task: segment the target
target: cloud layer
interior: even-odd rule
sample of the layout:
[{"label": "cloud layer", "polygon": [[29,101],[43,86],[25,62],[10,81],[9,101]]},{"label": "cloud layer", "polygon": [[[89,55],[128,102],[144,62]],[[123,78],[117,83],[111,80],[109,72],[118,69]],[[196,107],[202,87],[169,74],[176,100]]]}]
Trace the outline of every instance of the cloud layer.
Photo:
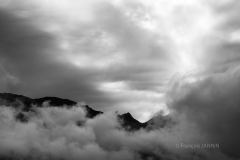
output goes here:
[{"label": "cloud layer", "polygon": [[[205,84],[209,83],[209,79],[207,78],[198,83],[199,88],[190,86],[193,84],[184,84],[185,80],[176,80],[171,90],[178,89],[181,93],[187,93],[180,97],[169,92],[169,107],[171,107],[171,111],[169,115],[174,120],[174,124],[168,124],[161,128],[154,129],[149,131],[142,129],[138,131],[130,132],[123,129],[118,121],[116,113],[110,112],[99,115],[93,119],[89,119],[85,117],[85,112],[80,104],[72,107],[65,106],[59,107],[51,106],[46,102],[42,107],[34,106],[32,110],[26,112],[21,110],[21,106],[17,107],[5,106],[0,106],[0,157],[4,159],[64,159],[73,160],[77,159],[92,160],[103,160],[107,159],[112,160],[130,159],[128,160],[163,159],[175,160],[180,159],[200,159],[210,159],[236,160],[239,156],[238,152],[239,141],[237,140],[239,130],[237,130],[239,113],[237,106],[239,102],[236,98],[231,99],[232,106],[226,108],[225,104],[218,99],[226,90],[219,91],[210,99],[202,98]],[[20,112],[29,118],[27,122],[19,121],[16,117]],[[233,86],[227,85],[229,81],[239,83],[234,79],[221,81],[227,86],[223,89],[228,89]],[[202,147],[203,144],[216,144],[220,147],[210,148]],[[156,115],[154,125],[158,126],[161,121]],[[207,88],[211,93],[217,88]],[[198,100],[193,105],[191,99]],[[235,96],[236,89],[231,96]],[[199,147],[188,147],[193,146],[199,145]],[[217,111],[215,107],[219,108]]]},{"label": "cloud layer", "polygon": [[240,157],[238,151],[240,143],[238,136],[240,131],[239,128],[239,119],[240,111],[239,104],[240,106],[239,95],[240,90],[239,85],[240,81],[239,72],[239,68],[233,70],[229,70],[223,73],[218,73],[207,75],[201,76],[188,76],[174,79],[172,83],[171,88],[168,93],[168,105],[173,114],[181,115],[185,117],[187,121],[193,124],[199,131],[199,132],[206,136],[205,140],[209,142],[215,142],[219,143],[223,152],[229,155]]}]

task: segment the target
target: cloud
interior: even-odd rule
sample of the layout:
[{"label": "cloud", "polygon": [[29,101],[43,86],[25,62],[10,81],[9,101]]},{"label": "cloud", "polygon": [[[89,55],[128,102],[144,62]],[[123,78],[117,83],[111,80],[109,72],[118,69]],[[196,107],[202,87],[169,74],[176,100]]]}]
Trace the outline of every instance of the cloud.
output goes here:
[{"label": "cloud", "polygon": [[[4,87],[3,91],[26,95],[30,97],[55,96],[67,98],[77,101],[85,101],[92,107],[98,107],[99,110],[119,110],[118,103],[123,100],[111,95],[113,93],[97,89],[102,83],[113,82],[123,82],[128,83],[129,88],[136,97],[143,92],[162,92],[161,86],[165,83],[165,79],[159,81],[159,77],[165,73],[162,68],[171,60],[165,49],[164,45],[157,41],[162,38],[152,31],[145,28],[141,25],[147,13],[147,8],[140,4],[136,3],[121,3],[107,1],[71,2],[65,0],[48,2],[32,1],[25,0],[21,3],[14,1],[6,1],[1,6],[1,15],[0,20],[2,25],[0,29],[1,37],[1,66],[17,80],[22,83],[10,83]],[[142,99],[143,103],[148,103],[148,109],[155,105],[151,101]],[[139,103],[140,99],[136,99],[136,105]],[[141,11],[136,12],[140,6]],[[125,97],[126,102],[130,100]]]},{"label": "cloud", "polygon": [[[238,137],[240,131],[238,125],[239,127],[239,117],[240,111],[239,104],[240,102],[238,97],[240,90],[239,86],[240,80],[239,73],[239,69],[229,70],[226,72],[207,75],[200,77],[187,76],[183,78],[179,79],[172,83],[172,86],[168,93],[169,106],[172,111],[172,114],[182,115],[186,116],[186,120],[194,125],[199,131],[199,132],[206,136],[206,140],[211,143],[220,143],[220,149],[226,154],[239,157],[238,148],[240,144]],[[188,80],[195,77],[196,81],[190,81]]]},{"label": "cloud", "polygon": [[[16,108],[9,106],[0,106],[0,157],[8,159],[67,159],[71,160],[80,159],[91,159],[102,160],[106,159],[117,160],[123,159],[134,160],[157,159],[161,158],[174,160],[177,159],[225,159],[234,160],[229,157],[220,150],[216,148],[212,149],[197,148],[193,149],[187,148],[177,148],[176,144],[193,144],[210,143],[207,134],[203,134],[202,128],[197,125],[193,125],[188,116],[186,111],[186,116],[182,115],[179,111],[177,116],[172,114],[174,119],[178,120],[176,124],[167,126],[150,131],[142,130],[132,132],[128,132],[123,129],[118,122],[116,114],[112,112],[105,113],[98,116],[93,119],[89,119],[85,117],[85,113],[80,104],[76,106],[70,107],[66,106],[60,107],[49,106],[49,103],[44,103],[43,107],[33,106],[32,110],[28,112],[23,113],[28,116],[28,122],[21,122],[16,119],[16,115],[20,112],[24,112]],[[222,144],[219,145],[223,148]],[[80,121],[82,123],[76,123]]]},{"label": "cloud", "polygon": [[[84,120],[84,110],[80,107],[74,107],[70,109],[64,108],[47,107],[41,108],[35,108],[36,113],[29,115],[30,119],[28,123],[21,123],[15,120],[15,110],[1,106],[1,120],[0,124],[1,130],[0,134],[1,136],[1,149],[0,154],[2,158],[8,158],[47,159],[109,159],[119,159],[118,155],[120,155],[124,158],[131,159],[132,155],[126,150],[113,151],[109,153],[98,145],[96,141],[97,136],[94,130],[94,124],[86,123],[86,126],[80,127],[76,126],[76,121]],[[112,127],[111,124],[106,124],[107,127]]]},{"label": "cloud", "polygon": [[[1,9],[1,15],[0,20],[2,25],[0,29],[1,37],[0,43],[1,45],[1,65],[3,69],[0,73],[4,75],[1,78],[1,86],[5,85],[1,91],[9,92],[27,95],[31,97],[51,96],[55,96],[78,100],[82,100],[90,102],[93,104],[97,102],[101,103],[102,100],[107,103],[107,102],[111,103],[110,99],[104,96],[104,94],[95,89],[95,84],[98,78],[99,73],[89,70],[81,69],[61,59],[61,51],[56,44],[56,40],[54,36],[38,28],[34,22],[27,18],[20,17],[10,10],[8,9]],[[47,92],[42,88],[49,89]],[[63,93],[68,93],[67,95]]]},{"label": "cloud", "polygon": [[[145,122],[157,109],[164,109],[164,100],[162,96],[166,90],[169,79],[177,72],[185,73],[197,69],[203,72],[221,72],[237,65],[239,61],[238,50],[238,12],[239,4],[235,1],[224,0],[220,1],[200,1],[172,0],[167,2],[163,1],[115,1],[104,0],[83,2],[74,0],[70,2],[66,0],[56,1],[33,1],[25,0],[20,3],[14,0],[10,1],[6,0],[1,3],[0,29],[1,65],[8,74],[8,78],[0,78],[1,90],[25,95],[32,97],[54,96],[71,99],[77,101],[85,101],[93,108],[104,111],[111,110],[132,111],[135,118]],[[117,93],[112,90],[100,90],[102,84],[110,83],[117,84],[123,82],[127,88],[116,88],[121,92]],[[131,106],[143,106],[144,103],[145,107],[133,107],[127,109]],[[152,96],[145,98],[144,94]]]},{"label": "cloud", "polygon": [[0,81],[0,91],[4,91],[8,90],[5,88],[9,88],[9,86],[14,86],[20,83],[20,80],[16,77],[13,75],[9,73],[1,66],[0,67],[0,78],[1,76]]}]

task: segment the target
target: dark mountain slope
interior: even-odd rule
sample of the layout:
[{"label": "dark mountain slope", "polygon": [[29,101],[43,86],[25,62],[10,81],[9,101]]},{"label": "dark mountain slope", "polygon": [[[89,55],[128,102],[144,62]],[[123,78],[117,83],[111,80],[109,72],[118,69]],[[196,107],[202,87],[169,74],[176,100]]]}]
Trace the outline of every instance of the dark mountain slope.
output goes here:
[{"label": "dark mountain slope", "polygon": [[33,103],[39,106],[40,106],[44,103],[42,102],[47,102],[48,100],[49,104],[49,105],[54,106],[59,106],[57,107],[65,105],[69,107],[76,105],[77,103],[73,101],[67,99],[63,99],[55,97],[46,97],[42,98],[34,99]]},{"label": "dark mountain slope", "polygon": [[146,128],[147,127],[147,123],[142,123],[133,118],[131,114],[129,112],[121,115],[118,115],[118,118],[121,124],[125,129],[129,131],[133,131],[138,130],[142,128]]},{"label": "dark mountain slope", "polygon": [[[0,93],[0,105],[11,106],[12,106],[16,108],[20,106],[21,106],[22,111],[29,111],[32,109],[32,105],[36,105],[41,108],[44,102],[49,102],[49,105],[54,107],[58,107],[63,106],[71,107],[77,104],[76,102],[66,99],[59,98],[55,97],[46,97],[34,99],[29,98],[21,95],[17,95],[9,93]],[[87,105],[85,105],[84,108],[85,109],[87,114],[86,116],[89,118],[93,118],[98,115],[103,113],[104,112],[94,110]],[[20,117],[22,117],[21,115]]]},{"label": "dark mountain slope", "polygon": [[30,105],[33,104],[34,100],[30,98],[20,95],[13,94],[9,93],[0,93],[0,105],[10,106],[10,105],[14,107],[18,107],[20,105],[24,105],[24,110],[30,110],[28,109],[32,106]]}]

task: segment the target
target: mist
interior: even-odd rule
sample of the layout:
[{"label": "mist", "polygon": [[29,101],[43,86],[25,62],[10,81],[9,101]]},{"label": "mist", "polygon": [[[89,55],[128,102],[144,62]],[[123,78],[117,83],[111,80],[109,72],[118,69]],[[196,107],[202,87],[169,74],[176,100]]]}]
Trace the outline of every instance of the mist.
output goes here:
[{"label": "mist", "polygon": [[[166,125],[160,128],[155,128],[151,130],[142,129],[134,131],[126,131],[120,124],[116,113],[112,112],[107,112],[92,119],[86,118],[85,110],[81,107],[81,103],[72,107],[64,106],[60,107],[50,106],[47,101],[41,106],[33,106],[33,110],[28,112],[23,112],[28,118],[28,122],[22,122],[16,119],[16,116],[22,109],[6,106],[0,106],[0,154],[2,158],[11,159],[66,159],[103,160],[107,159],[111,160],[120,159],[138,160],[153,159],[167,159],[171,160],[182,159],[210,159],[208,160],[217,159],[230,160],[239,159],[238,147],[240,142],[238,137],[239,133],[239,117],[240,111],[238,106],[240,102],[237,97],[240,91],[240,78],[237,70],[231,70],[223,73],[204,75],[176,76],[171,82],[166,96],[168,100],[167,105],[169,109],[169,116],[173,119],[174,123],[170,125]],[[154,125],[158,126],[158,120],[156,117]],[[206,147],[207,144],[214,144],[214,147]],[[163,113],[159,111],[159,115]]]}]

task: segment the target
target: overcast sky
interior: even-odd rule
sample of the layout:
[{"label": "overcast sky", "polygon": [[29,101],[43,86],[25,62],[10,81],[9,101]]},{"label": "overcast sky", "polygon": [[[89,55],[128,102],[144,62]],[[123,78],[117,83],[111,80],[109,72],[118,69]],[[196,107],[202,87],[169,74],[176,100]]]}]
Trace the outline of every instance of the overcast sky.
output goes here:
[{"label": "overcast sky", "polygon": [[134,117],[141,121],[146,121],[158,110],[166,108],[165,94],[176,77],[193,75],[186,79],[186,83],[193,83],[198,80],[196,76],[200,77],[225,71],[237,72],[240,58],[240,33],[239,26],[240,2],[236,0],[151,0],[70,0],[0,0],[0,91],[25,95],[34,98],[49,96],[53,96],[70,99],[76,101],[84,101],[96,110],[107,111],[117,110],[121,113],[128,112],[132,113]]}]

